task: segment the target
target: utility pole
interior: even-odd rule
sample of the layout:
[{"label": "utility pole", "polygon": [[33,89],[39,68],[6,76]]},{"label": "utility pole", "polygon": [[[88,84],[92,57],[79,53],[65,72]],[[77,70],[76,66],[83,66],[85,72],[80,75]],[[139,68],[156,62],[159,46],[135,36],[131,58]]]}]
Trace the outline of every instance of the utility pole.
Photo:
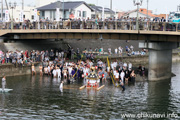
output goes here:
[{"label": "utility pole", "polygon": [[1,19],[3,22],[3,0],[1,0]]},{"label": "utility pole", "polygon": [[111,14],[111,18],[112,16],[112,0],[110,0],[110,4]]},{"label": "utility pole", "polygon": [[65,12],[64,7],[64,0],[63,1],[63,17],[62,21],[64,19],[65,21],[65,19],[64,10]]},{"label": "utility pole", "polygon": [[134,0],[133,2],[135,7],[136,5],[137,7],[137,12],[136,25],[136,30],[139,30],[139,11],[140,7],[138,6],[141,6],[143,1],[143,0],[138,1],[140,0]]},{"label": "utility pole", "polygon": [[22,0],[22,10],[24,10],[24,0]]},{"label": "utility pole", "polygon": [[148,18],[148,4],[149,0],[147,0],[147,20]]},{"label": "utility pole", "polygon": [[177,12],[180,11],[180,5],[178,5],[177,8]]}]

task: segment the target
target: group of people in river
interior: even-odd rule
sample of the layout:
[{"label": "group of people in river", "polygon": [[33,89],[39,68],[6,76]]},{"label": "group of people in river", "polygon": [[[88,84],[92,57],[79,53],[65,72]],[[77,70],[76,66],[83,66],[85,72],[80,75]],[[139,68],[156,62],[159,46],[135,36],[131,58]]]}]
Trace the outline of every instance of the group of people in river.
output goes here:
[{"label": "group of people in river", "polygon": [[[34,50],[29,53],[28,51],[22,52],[24,51],[8,52],[10,56],[7,56],[5,60],[7,61],[7,64],[10,60],[13,64],[13,59],[23,59],[22,61],[26,60],[25,61],[29,60],[30,61],[26,63],[32,66],[31,67],[32,75],[36,74],[37,70],[39,70],[38,72],[41,76],[46,75],[51,76],[55,78],[65,79],[70,80],[74,79],[79,80],[87,77],[90,71],[90,68],[94,66],[95,67],[96,67],[97,74],[99,78],[106,81],[108,77],[112,79],[112,75],[115,80],[120,83],[121,86],[123,86],[129,82],[135,82],[135,79],[136,75],[134,71],[131,63],[121,62],[115,61],[111,63],[109,68],[107,63],[99,59],[95,62],[91,59],[85,58],[82,61],[80,58],[76,60],[64,58],[64,51],[55,51],[55,53],[52,49],[49,53],[49,51],[36,51]],[[139,66],[139,68],[138,73],[144,76],[145,67],[143,66]],[[39,64],[38,69],[37,68],[37,64],[38,66]],[[77,53],[80,54],[80,51]]]},{"label": "group of people in river", "polygon": [[[63,80],[69,80],[67,81],[74,80],[80,80],[87,77],[88,76],[90,72],[92,67],[95,67],[99,78],[106,81],[108,77],[109,78],[110,78],[118,83],[119,83],[123,88],[124,84],[128,84],[128,82],[135,82],[135,79],[136,75],[132,67],[132,65],[130,62],[129,64],[121,62],[116,62],[118,61],[111,62],[110,66],[108,66],[108,64],[99,59],[95,62],[94,62],[89,59],[84,60],[79,60],[76,62],[63,59],[62,59],[55,62],[52,61],[42,62],[38,69],[41,76],[46,75],[51,76],[54,78],[59,78]],[[31,70],[32,68],[32,76],[35,72],[36,75],[36,70],[34,65],[33,63]]]}]

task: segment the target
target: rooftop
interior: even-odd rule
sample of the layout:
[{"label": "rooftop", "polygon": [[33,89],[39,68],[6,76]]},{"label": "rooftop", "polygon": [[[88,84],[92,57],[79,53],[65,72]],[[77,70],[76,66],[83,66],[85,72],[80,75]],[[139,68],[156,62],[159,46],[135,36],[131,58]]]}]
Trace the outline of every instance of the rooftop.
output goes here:
[{"label": "rooftop", "polygon": [[[85,4],[86,6],[92,10],[93,10],[86,2],[82,1],[67,1],[69,2],[64,2],[64,10],[67,10],[74,9],[81,5],[81,4]],[[63,7],[63,2],[58,1],[53,3],[37,8],[39,10],[56,10],[56,8],[60,8],[62,11]]]},{"label": "rooftop", "polygon": [[[91,5],[93,6],[89,6],[95,11],[102,12],[103,8],[104,7],[99,6]],[[104,8],[104,12],[108,12],[111,13],[109,12],[116,13],[114,11],[109,8]]]}]

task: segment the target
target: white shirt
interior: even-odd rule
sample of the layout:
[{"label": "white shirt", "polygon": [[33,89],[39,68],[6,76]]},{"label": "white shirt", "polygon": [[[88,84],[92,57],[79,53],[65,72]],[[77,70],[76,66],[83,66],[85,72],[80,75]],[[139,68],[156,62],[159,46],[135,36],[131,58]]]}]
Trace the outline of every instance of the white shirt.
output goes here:
[{"label": "white shirt", "polygon": [[132,63],[129,63],[128,66],[129,69],[133,68],[132,67]]},{"label": "white shirt", "polygon": [[60,84],[60,89],[63,89],[63,83]]},{"label": "white shirt", "polygon": [[70,75],[72,71],[72,67],[68,67],[68,69],[69,75]]},{"label": "white shirt", "polygon": [[115,49],[115,53],[117,53],[117,51],[119,50]]},{"label": "white shirt", "polygon": [[50,72],[50,66],[48,66],[48,72]]},{"label": "white shirt", "polygon": [[119,73],[117,72],[116,71],[115,76],[116,79],[119,78]]},{"label": "white shirt", "polygon": [[55,77],[57,74],[55,68],[53,71],[53,76]]},{"label": "white shirt", "polygon": [[61,73],[61,70],[59,69],[57,69],[56,72],[58,75],[58,77]]},{"label": "white shirt", "polygon": [[127,63],[124,63],[123,66],[126,67],[127,67]]},{"label": "white shirt", "polygon": [[122,82],[124,79],[125,73],[123,72],[122,71],[120,75]]}]

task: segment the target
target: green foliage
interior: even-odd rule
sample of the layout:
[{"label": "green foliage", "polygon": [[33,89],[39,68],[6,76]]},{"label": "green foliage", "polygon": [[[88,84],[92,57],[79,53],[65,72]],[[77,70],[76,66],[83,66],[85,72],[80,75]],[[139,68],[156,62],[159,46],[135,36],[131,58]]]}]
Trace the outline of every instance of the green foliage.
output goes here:
[{"label": "green foliage", "polygon": [[95,6],[95,4],[87,4],[90,6]]}]

